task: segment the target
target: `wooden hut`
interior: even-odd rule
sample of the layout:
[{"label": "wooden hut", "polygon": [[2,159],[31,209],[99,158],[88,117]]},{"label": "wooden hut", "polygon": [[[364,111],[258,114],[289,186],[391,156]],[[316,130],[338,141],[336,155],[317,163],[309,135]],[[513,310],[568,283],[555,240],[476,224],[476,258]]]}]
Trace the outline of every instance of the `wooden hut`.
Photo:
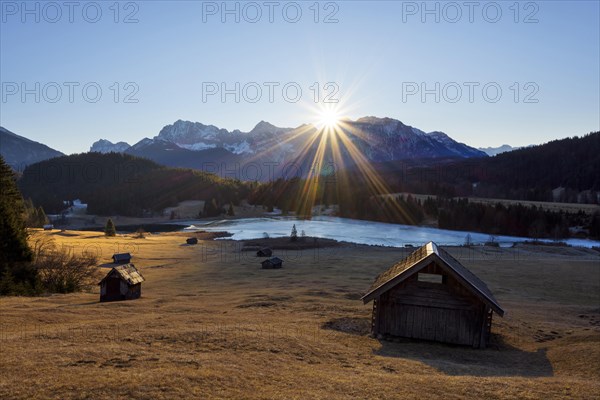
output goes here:
[{"label": "wooden hut", "polygon": [[261,249],[257,251],[256,256],[259,257],[271,257],[272,255],[272,251],[270,248],[266,247],[265,248],[261,248]]},{"label": "wooden hut", "polygon": [[373,335],[406,337],[472,346],[482,348],[489,342],[493,311],[503,317],[504,312],[486,285],[482,281],[447,252],[440,248],[434,242],[429,242],[401,261],[379,275],[368,291],[362,298],[365,304],[372,300],[373,306],[371,329]]},{"label": "wooden hut", "polygon": [[145,280],[141,273],[137,270],[133,264],[126,264],[111,268],[113,269],[99,282],[100,288],[100,302],[111,301],[136,299],[141,296],[141,283]]},{"label": "wooden hut", "polygon": [[277,269],[282,268],[282,266],[283,260],[277,257],[273,257],[266,260],[265,260],[261,263],[263,269]]},{"label": "wooden hut", "polygon": [[115,264],[127,264],[131,262],[131,257],[130,253],[114,253],[112,257],[114,265]]},{"label": "wooden hut", "polygon": [[186,239],[186,243],[189,245],[194,245],[198,243],[198,239],[195,237],[191,237],[193,238],[188,238]]}]

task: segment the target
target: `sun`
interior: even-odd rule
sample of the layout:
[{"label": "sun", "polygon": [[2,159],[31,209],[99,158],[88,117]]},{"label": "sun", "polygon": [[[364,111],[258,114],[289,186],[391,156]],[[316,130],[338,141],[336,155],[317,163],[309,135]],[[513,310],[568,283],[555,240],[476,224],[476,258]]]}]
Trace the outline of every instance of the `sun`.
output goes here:
[{"label": "sun", "polygon": [[333,129],[338,127],[340,122],[340,116],[336,109],[331,108],[329,109],[323,109],[319,111],[318,119],[316,124],[318,128],[323,129]]}]

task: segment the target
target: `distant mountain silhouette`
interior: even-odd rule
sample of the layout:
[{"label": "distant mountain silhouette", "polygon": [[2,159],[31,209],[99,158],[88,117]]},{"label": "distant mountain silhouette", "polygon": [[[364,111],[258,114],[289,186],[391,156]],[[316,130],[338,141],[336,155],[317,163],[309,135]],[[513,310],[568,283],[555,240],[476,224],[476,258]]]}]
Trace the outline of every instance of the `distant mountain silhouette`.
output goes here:
[{"label": "distant mountain silhouette", "polygon": [[0,154],[8,165],[15,170],[21,170],[28,165],[41,161],[64,155],[64,154],[45,145],[18,135],[0,126]]}]

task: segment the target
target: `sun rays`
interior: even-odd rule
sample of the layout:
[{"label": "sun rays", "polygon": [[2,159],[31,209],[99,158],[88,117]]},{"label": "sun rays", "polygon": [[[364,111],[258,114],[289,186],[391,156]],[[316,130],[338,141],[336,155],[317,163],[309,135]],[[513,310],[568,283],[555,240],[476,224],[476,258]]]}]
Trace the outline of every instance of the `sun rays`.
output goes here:
[{"label": "sun rays", "polygon": [[[410,216],[392,197],[386,200],[381,196],[391,193],[390,189],[366,156],[362,152],[357,142],[371,140],[368,136],[362,131],[335,106],[323,107],[315,111],[315,123],[310,131],[304,133],[307,138],[296,160],[302,163],[307,163],[308,170],[304,175],[305,179],[300,198],[301,209],[308,217],[314,206],[320,204],[319,192],[323,190],[334,190],[338,191],[338,196],[351,198],[355,194],[354,190],[362,183],[367,189],[375,205],[380,204],[390,216],[390,220],[396,220],[398,216],[402,216],[405,220],[411,220]],[[349,168],[355,168],[356,174],[349,173]],[[370,206],[364,203],[363,207]]]},{"label": "sun rays", "polygon": [[[394,196],[382,196],[392,193],[388,185],[361,149],[363,143],[372,140],[370,136],[363,132],[356,123],[348,118],[338,103],[317,107],[313,104],[311,124],[304,125],[281,137],[273,137],[272,147],[290,145],[294,150],[286,160],[280,172],[286,182],[281,190],[294,183],[289,179],[298,177],[303,179],[301,189],[297,195],[298,213],[305,217],[310,217],[314,206],[323,204],[322,196],[325,190],[335,190],[337,199],[353,199],[359,190],[366,191],[370,200],[369,204],[359,204],[358,207],[380,207],[383,213],[392,221],[398,220],[400,216],[405,220],[411,221],[410,215],[399,205]],[[254,157],[261,158],[267,156],[265,153]]]}]

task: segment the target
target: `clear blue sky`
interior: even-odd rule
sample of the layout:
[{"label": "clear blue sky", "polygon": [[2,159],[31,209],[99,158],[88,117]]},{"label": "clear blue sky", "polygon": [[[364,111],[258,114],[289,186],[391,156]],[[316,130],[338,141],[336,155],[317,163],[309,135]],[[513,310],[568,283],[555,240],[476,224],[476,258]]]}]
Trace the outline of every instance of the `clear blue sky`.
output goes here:
[{"label": "clear blue sky", "polygon": [[[440,130],[472,146],[525,145],[600,130],[600,34],[598,1],[560,1],[520,2],[517,17],[513,1],[499,2],[502,15],[495,24],[497,10],[486,2],[477,3],[470,22],[469,8],[461,6],[461,17],[446,2],[428,2],[428,8],[439,7],[439,23],[435,14],[423,14],[422,2],[342,1],[330,5],[320,2],[319,24],[314,22],[314,1],[299,2],[303,14],[297,23],[287,22],[295,17],[295,8],[288,2],[279,2],[270,23],[269,8],[260,0],[262,16],[255,24],[245,20],[255,19],[256,10],[240,2],[240,23],[230,14],[224,24],[219,9],[215,15],[202,13],[221,6],[222,2],[160,1],[121,2],[116,24],[114,2],[98,2],[103,15],[93,24],[96,10],[86,2],[77,3],[70,22],[69,10],[63,4],[60,17],[51,6],[34,11],[36,2],[27,2],[34,14],[23,13],[22,2],[2,1],[0,34],[2,95],[0,122],[7,129],[67,153],[86,151],[96,139],[124,140],[132,144],[145,137],[154,137],[162,127],[180,118],[248,132],[261,119],[279,126],[292,127],[315,120],[312,83],[336,82],[342,113],[352,118],[370,115],[392,117],[426,131]],[[259,102],[235,101],[230,94],[223,103],[217,95],[203,100],[203,82],[225,82],[229,87],[250,82],[280,82],[270,103],[266,85]],[[297,104],[284,100],[281,88],[286,82],[297,82],[302,90],[302,98]],[[83,99],[82,86],[93,81],[102,89],[102,97],[96,104]],[[440,103],[430,93],[422,103],[420,94],[407,95],[414,83],[433,89],[439,81]],[[487,98],[493,99],[496,85],[501,88],[503,96],[495,104],[485,99],[481,87],[493,82]],[[35,83],[40,82],[40,102],[35,102],[35,93],[21,97],[22,82],[36,93]],[[138,103],[125,103],[125,95],[136,87],[140,89],[133,97]],[[477,82],[472,103],[465,82]],[[66,82],[77,82],[71,103]],[[338,23],[323,23],[326,16],[334,11]],[[62,95],[54,104],[56,89],[53,81],[62,87]],[[462,87],[462,95],[455,103],[456,93],[454,82]],[[118,102],[114,103],[114,81],[120,88]],[[122,22],[130,13],[137,23]],[[515,103],[515,81],[520,89]],[[527,94],[538,103],[526,103]],[[93,86],[87,94],[94,97]],[[136,86],[123,87],[130,81]]]}]

